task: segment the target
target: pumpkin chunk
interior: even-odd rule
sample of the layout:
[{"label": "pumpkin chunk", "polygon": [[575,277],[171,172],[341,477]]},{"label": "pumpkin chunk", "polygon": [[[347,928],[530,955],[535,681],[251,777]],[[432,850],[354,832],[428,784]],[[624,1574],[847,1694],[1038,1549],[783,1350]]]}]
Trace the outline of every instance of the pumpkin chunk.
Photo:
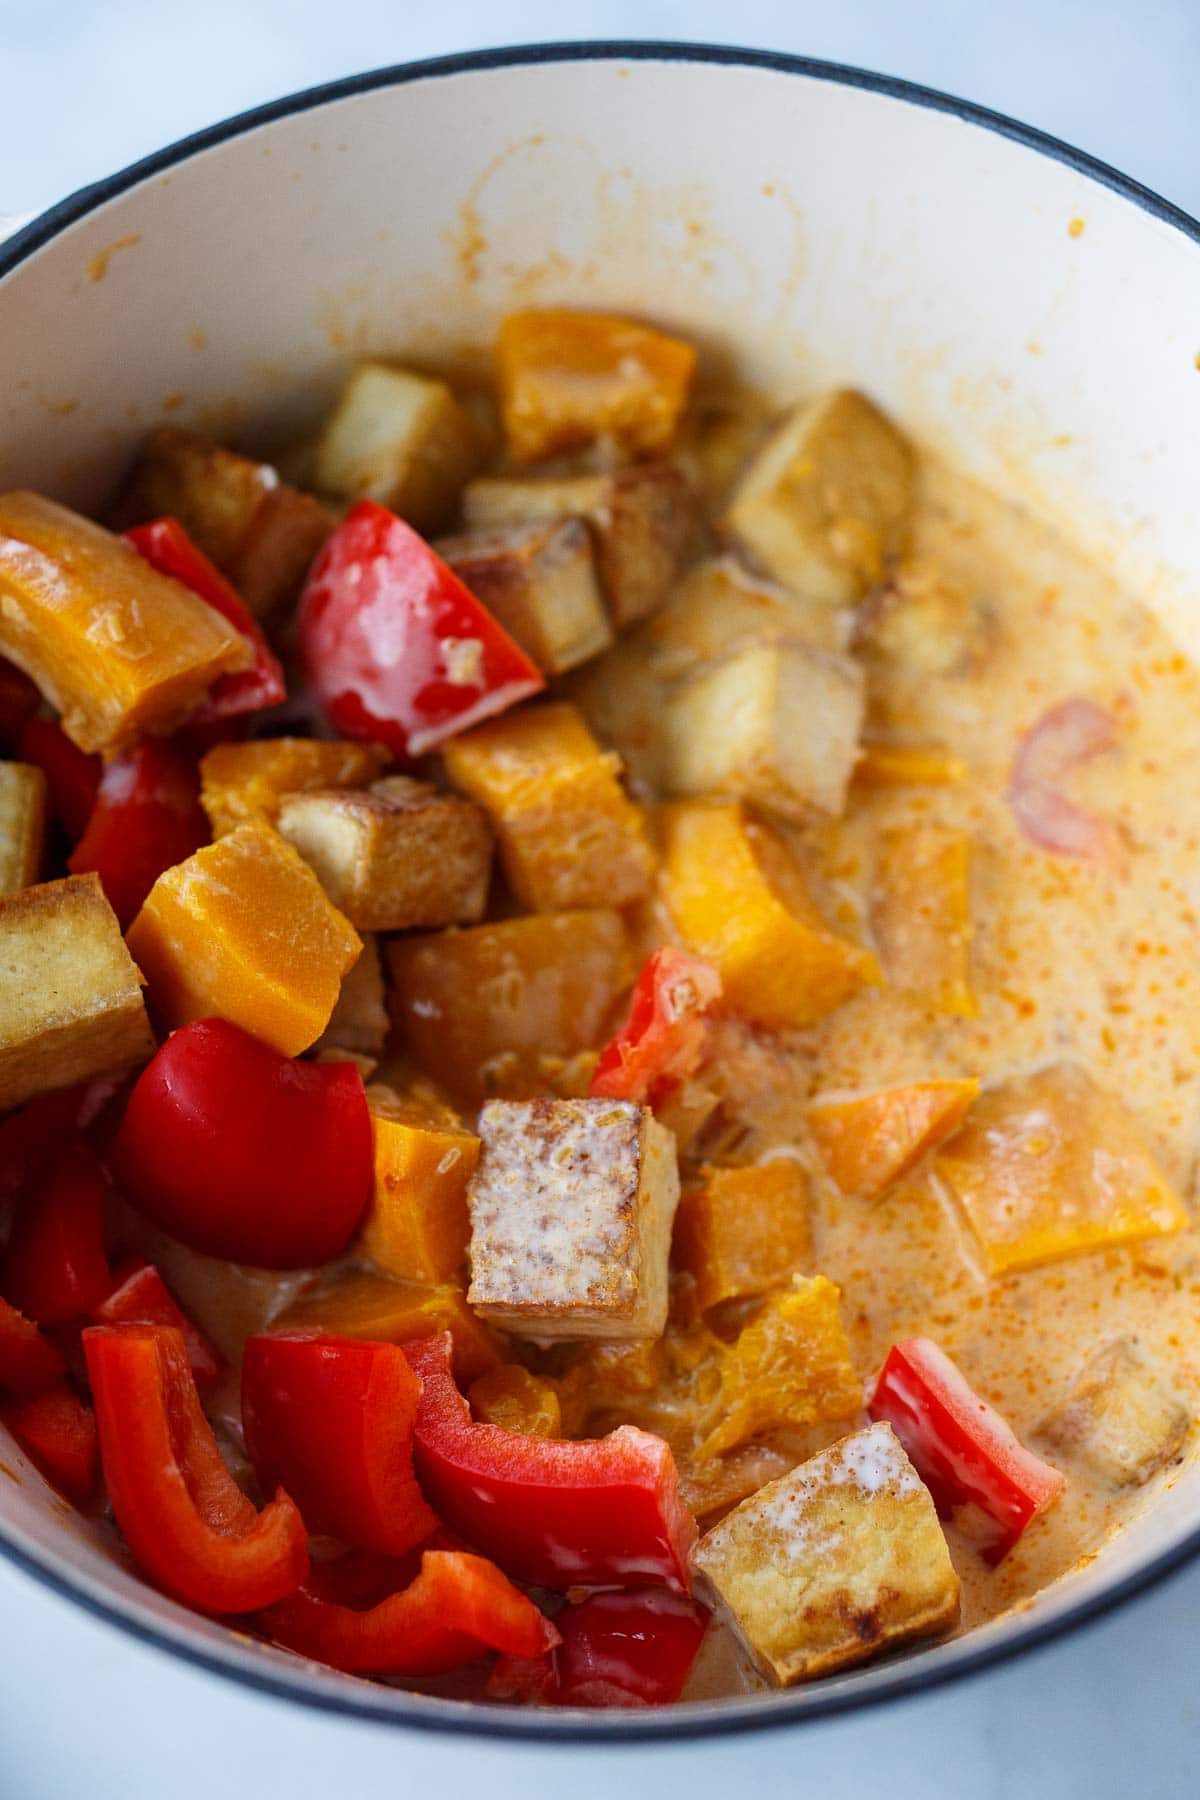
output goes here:
[{"label": "pumpkin chunk", "polygon": [[781,1157],[755,1166],[700,1169],[697,1181],[684,1192],[675,1221],[674,1260],[677,1267],[695,1277],[697,1303],[704,1312],[730,1299],[760,1294],[788,1282],[810,1254],[809,1185],[804,1170],[795,1160]]},{"label": "pumpkin chunk", "polygon": [[959,1126],[979,1091],[979,1081],[935,1079],[860,1095],[818,1097],[808,1108],[808,1123],[830,1176],[844,1192],[875,1200],[912,1169],[926,1153],[949,1137]]},{"label": "pumpkin chunk", "polygon": [[727,1005],[751,1020],[776,1028],[801,1027],[814,1023],[862,988],[879,980],[878,968],[871,952],[834,934],[821,916],[798,863],[778,837],[736,805],[678,804],[666,807],[660,815],[662,862],[659,891],[686,945],[715,964],[721,974]]},{"label": "pumpkin chunk", "polygon": [[971,841],[965,833],[949,827],[928,823],[885,833],[879,849],[872,922],[888,981],[934,1012],[974,1018],[979,1008],[971,984]]},{"label": "pumpkin chunk", "polygon": [[443,381],[379,362],[367,362],[354,369],[323,429],[315,454],[313,483],[321,491],[347,499],[368,498],[384,504],[423,533],[441,526],[456,502],[459,491],[479,463],[480,446],[473,422]]},{"label": "pumpkin chunk", "polygon": [[470,1382],[500,1361],[499,1341],[468,1305],[462,1288],[450,1283],[427,1284],[396,1280],[365,1270],[343,1271],[302,1293],[273,1323],[278,1329],[310,1328],[335,1335],[380,1342],[403,1343],[449,1331],[453,1339],[455,1371],[459,1381]]},{"label": "pumpkin chunk", "polygon": [[453,1109],[418,1090],[404,1095],[382,1084],[366,1089],[374,1132],[375,1154],[373,1194],[360,1232],[361,1251],[385,1274],[409,1280],[441,1282],[453,1279],[464,1265],[469,1234],[467,1183],[479,1160],[479,1139],[465,1128]]},{"label": "pumpkin chunk", "polygon": [[47,782],[41,768],[18,762],[0,762],[0,894],[14,893],[36,882],[42,866],[47,815]]},{"label": "pumpkin chunk", "polygon": [[450,781],[485,808],[497,829],[501,858],[514,892],[523,906],[537,912],[624,904],[645,897],[653,879],[654,859],[642,811],[627,797],[618,780],[619,758],[600,749],[576,707],[564,701],[533,706],[475,728],[448,742],[443,753]]},{"label": "pumpkin chunk", "polygon": [[209,750],[201,760],[202,801],[215,838],[248,822],[276,823],[285,795],[324,788],[354,788],[368,785],[386,766],[390,756],[379,746],[293,737],[283,737],[247,743],[224,743]]},{"label": "pumpkin chunk", "polygon": [[1113,1489],[1142,1484],[1180,1453],[1192,1420],[1187,1406],[1134,1339],[1122,1338],[1103,1346],[1085,1365],[1061,1408],[1042,1425],[1041,1432],[1050,1442],[1086,1466],[1094,1476]]},{"label": "pumpkin chunk", "polygon": [[454,572],[510,634],[544,674],[560,674],[601,653],[614,641],[598,580],[590,535],[582,519],[572,517],[525,523],[444,540],[435,547]]},{"label": "pumpkin chunk", "polygon": [[553,1382],[533,1374],[518,1364],[503,1364],[481,1376],[471,1384],[468,1394],[473,1416],[476,1420],[537,1437],[556,1438],[562,1435],[561,1411],[557,1391]]},{"label": "pumpkin chunk", "polygon": [[938,1156],[935,1167],[957,1198],[980,1243],[989,1273],[1002,1274],[1146,1237],[1173,1233],[1187,1227],[1189,1215],[1147,1148],[1133,1118],[1118,1100],[1099,1089],[1082,1068],[1065,1062],[995,1088],[978,1099],[964,1128]]},{"label": "pumpkin chunk", "polygon": [[966,778],[967,764],[938,744],[906,744],[867,740],[863,743],[853,779],[856,786],[867,788],[890,788],[911,785],[957,785]]},{"label": "pumpkin chunk", "polygon": [[362,951],[361,939],[324,894],[313,872],[271,827],[253,824],[240,827],[160,875],[128,933],[129,948],[146,976],[157,1013],[169,1029],[213,1014],[225,1017],[292,1056],[308,1048],[325,1030],[338,999],[341,979]]}]

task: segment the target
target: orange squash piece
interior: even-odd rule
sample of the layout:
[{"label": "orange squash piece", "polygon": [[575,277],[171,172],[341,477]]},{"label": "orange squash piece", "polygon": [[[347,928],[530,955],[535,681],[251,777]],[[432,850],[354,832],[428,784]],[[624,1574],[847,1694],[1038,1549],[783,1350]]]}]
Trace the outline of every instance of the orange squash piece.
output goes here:
[{"label": "orange squash piece", "polygon": [[361,788],[376,778],[390,759],[380,746],[338,741],[283,737],[247,743],[226,743],[215,746],[201,759],[201,798],[215,838],[248,822],[275,823],[286,795],[329,787]]},{"label": "orange squash piece", "polygon": [[971,842],[964,832],[932,822],[884,833],[878,857],[872,922],[888,981],[932,1011],[953,1016],[975,1017],[979,1009],[971,984]]},{"label": "orange squash piece", "polygon": [[855,786],[867,788],[890,788],[914,785],[957,785],[966,778],[967,764],[939,744],[903,744],[869,740],[863,743],[853,777]]},{"label": "orange squash piece", "polygon": [[456,1374],[461,1382],[471,1382],[501,1361],[499,1340],[468,1306],[463,1289],[451,1283],[426,1284],[395,1281],[367,1270],[348,1270],[300,1296],[275,1322],[280,1328],[312,1328],[335,1335],[380,1342],[403,1343],[449,1330],[453,1338]]},{"label": "orange squash piece", "polygon": [[549,1379],[535,1375],[518,1364],[502,1364],[477,1378],[470,1386],[468,1395],[474,1419],[507,1429],[542,1438],[556,1438],[562,1435],[561,1410],[556,1386]]},{"label": "orange squash piece", "polygon": [[755,1166],[701,1169],[696,1183],[684,1192],[675,1219],[673,1258],[676,1267],[694,1276],[699,1307],[704,1312],[730,1299],[764,1293],[789,1281],[810,1254],[809,1183],[803,1168],[791,1158],[778,1158]]},{"label": "orange squash piece", "polygon": [[312,1045],[327,1025],[339,997],[341,979],[363,950],[357,933],[327,899],[314,874],[297,854],[270,826],[244,825],[160,875],[127,934],[128,947],[148,982],[155,1011],[168,1030],[204,1016],[223,1016],[293,1056]]},{"label": "orange squash piece", "polygon": [[367,1089],[375,1140],[374,1188],[359,1238],[362,1251],[385,1275],[431,1283],[450,1280],[462,1270],[470,1231],[465,1187],[479,1159],[479,1139],[465,1129],[453,1109],[418,1092],[406,1096],[382,1085]]},{"label": "orange squash piece", "polygon": [[808,1108],[808,1124],[831,1178],[843,1192],[874,1200],[911,1170],[928,1151],[952,1136],[980,1091],[975,1079],[935,1079],[859,1095],[818,1097]]}]

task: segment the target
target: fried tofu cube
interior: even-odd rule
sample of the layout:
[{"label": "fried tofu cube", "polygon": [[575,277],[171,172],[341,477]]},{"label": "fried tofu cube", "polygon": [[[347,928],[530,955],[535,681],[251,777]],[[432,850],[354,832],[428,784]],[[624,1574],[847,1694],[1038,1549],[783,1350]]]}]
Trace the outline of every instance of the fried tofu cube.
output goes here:
[{"label": "fried tofu cube", "polygon": [[946,676],[968,668],[983,644],[983,620],[969,594],[931,562],[907,557],[862,608],[855,635],[856,647],[914,676]]},{"label": "fried tofu cube", "polygon": [[730,555],[703,561],[683,578],[666,602],[643,627],[647,658],[661,680],[673,681],[708,668],[747,646],[785,644],[835,652],[843,648],[843,632],[837,611],[754,576]]},{"label": "fried tofu cube", "polygon": [[34,886],[0,897],[0,1111],[6,1111],[39,1094],[142,1063],[154,1053],[155,1044],[143,1001],[139,973],[121,936],[120,927],[95,873]]},{"label": "fried tofu cube", "polygon": [[165,515],[176,518],[204,553],[220,567],[256,617],[269,619],[295,597],[312,561],[336,523],[332,514],[311,496],[281,482],[273,467],[219,446],[201,435],[171,427],[161,427],[150,435],[113,507],[112,520],[119,530]]},{"label": "fried tofu cube", "polygon": [[479,464],[480,446],[474,424],[444,381],[378,362],[367,362],[354,369],[323,429],[315,454],[312,485],[327,493],[348,499],[369,498],[389,507],[423,533],[440,527],[453,509],[461,488]]},{"label": "fried tofu cube", "polygon": [[332,906],[307,863],[271,827],[253,823],[240,827],[160,875],[128,932],[129,948],[147,978],[156,1014],[169,1030],[201,1017],[222,1016],[271,1043],[284,1054],[295,1057],[322,1036],[337,1003],[342,978],[361,953],[362,942],[347,920]]},{"label": "fried tofu cube", "polygon": [[375,1153],[373,1194],[359,1234],[361,1251],[385,1274],[408,1280],[435,1282],[452,1281],[464,1264],[469,1234],[466,1187],[479,1159],[479,1138],[465,1129],[454,1109],[419,1091],[402,1094],[382,1084],[366,1089],[373,1124]]},{"label": "fried tofu cube", "polygon": [[496,829],[502,862],[514,893],[524,907],[539,912],[624,904],[646,897],[653,882],[655,859],[643,813],[620,787],[618,757],[601,750],[576,706],[566,702],[551,702],[515,711],[452,739],[444,746],[445,768],[452,783],[485,808]]},{"label": "fried tofu cube", "polygon": [[1118,1099],[1099,1089],[1079,1065],[1060,1063],[992,1089],[977,1100],[963,1129],[938,1155],[935,1168],[959,1202],[981,1246],[989,1274],[998,1275],[1141,1239],[1186,1230],[1190,1217],[1144,1141],[1137,1124]]},{"label": "fried tofu cube", "polygon": [[863,742],[859,760],[855,767],[853,781],[856,786],[866,788],[892,788],[913,785],[956,785],[965,780],[968,771],[965,761],[937,744],[901,744],[869,739]]},{"label": "fried tofu cube", "polygon": [[464,518],[471,531],[499,527],[535,520],[582,518],[591,529],[598,572],[611,624],[618,632],[653,612],[666,597],[694,531],[694,498],[683,474],[666,463],[654,463],[624,469],[613,474],[544,479],[482,478],[470,483],[463,494]]},{"label": "fried tofu cube", "polygon": [[889,983],[932,1012],[961,1017],[975,1017],[979,1008],[971,983],[971,947],[973,928],[971,897],[972,842],[965,832],[933,822],[885,832],[879,846],[872,911],[873,930]]},{"label": "fried tofu cube", "polygon": [[674,1140],[648,1109],[626,1101],[537,1099],[524,1102],[491,1101],[478,1115],[482,1154],[468,1189],[471,1225],[469,1301],[481,1316],[524,1337],[550,1341],[581,1338],[635,1340],[660,1336],[667,1322],[669,1238],[680,1191]]},{"label": "fried tofu cube", "polygon": [[0,894],[13,893],[36,882],[42,866],[47,816],[47,782],[41,768],[18,762],[0,762]]},{"label": "fried tofu cube", "polygon": [[91,521],[36,494],[17,492],[0,496],[0,651],[27,673],[61,714],[63,730],[85,752],[116,753],[147,732],[169,730],[200,702],[219,675],[247,667],[253,654],[247,640],[218,613],[181,584],[158,573],[128,544]]},{"label": "fried tofu cube", "polygon": [[376,937],[371,933],[361,933],[363,948],[359,957],[343,977],[334,1011],[316,1046],[317,1051],[345,1051],[369,1057],[384,1049],[389,1027],[381,955]]},{"label": "fried tofu cube", "polygon": [[479,1377],[470,1387],[468,1397],[475,1420],[536,1437],[555,1438],[562,1436],[561,1409],[557,1389],[551,1380],[535,1375],[519,1364],[503,1364]]},{"label": "fried tofu cube", "polygon": [[785,1686],[844,1668],[917,1638],[939,1634],[958,1623],[960,1588],[932,1499],[888,1424],[878,1423],[851,1434],[758,1491],[712,1528],[694,1548],[691,1564],[720,1613],[732,1625],[758,1667],[776,1685]]},{"label": "fried tofu cube", "polygon": [[660,895],[685,944],[715,964],[722,976],[726,1005],[750,1020],[772,1028],[806,1027],[836,1008],[864,986],[879,982],[879,971],[871,952],[835,934],[820,914],[798,862],[776,834],[735,805],[677,803],[660,812]]},{"label": "fried tofu cube", "polygon": [[293,737],[283,737],[244,743],[222,743],[209,750],[201,760],[201,798],[215,838],[248,822],[275,824],[285,795],[325,788],[357,788],[373,782],[390,758],[379,746]]},{"label": "fried tofu cube", "polygon": [[704,1167],[683,1193],[675,1220],[673,1259],[677,1268],[693,1275],[699,1308],[704,1312],[732,1299],[760,1294],[787,1283],[811,1254],[808,1178],[799,1162],[781,1157],[756,1165],[740,1167]]},{"label": "fried tofu cube", "polygon": [[581,518],[567,517],[515,525],[444,540],[436,547],[443,558],[545,675],[560,674],[596,656],[613,644],[613,634],[597,577],[590,533]]},{"label": "fried tofu cube", "polygon": [[1179,1454],[1191,1424],[1190,1410],[1134,1338],[1122,1338],[1103,1346],[1085,1365],[1062,1406],[1041,1426],[1041,1434],[1059,1449],[1083,1464],[1093,1476],[1113,1489],[1142,1484]]},{"label": "fried tofu cube", "polygon": [[478,922],[485,909],[491,870],[492,837],[483,809],[456,796],[441,794],[427,784],[409,780],[402,789],[391,783],[384,792],[324,789],[284,796],[278,818],[278,829],[313,868],[330,899],[357,929],[391,931]]},{"label": "fried tofu cube", "polygon": [[501,1361],[500,1342],[468,1304],[462,1288],[452,1283],[422,1283],[399,1281],[368,1270],[342,1270],[302,1293],[274,1322],[280,1329],[310,1328],[335,1335],[377,1342],[403,1343],[449,1330],[453,1340],[455,1373],[461,1382],[471,1382]]},{"label": "fried tofu cube", "polygon": [[874,1200],[883,1195],[930,1151],[957,1131],[980,1089],[977,1079],[934,1079],[858,1095],[823,1094],[810,1104],[806,1119],[830,1177],[843,1192]]},{"label": "fried tofu cube", "polygon": [[476,1105],[491,1093],[524,1098],[550,1088],[556,1063],[597,1047],[610,1031],[615,1010],[633,979],[632,953],[621,914],[607,908],[523,917],[418,938],[393,941],[386,947],[393,981],[391,1003],[394,1022],[419,1065],[466,1104]]},{"label": "fried tofu cube", "polygon": [[662,452],[672,441],[689,393],[696,363],[695,348],[677,338],[624,318],[561,309],[512,313],[501,322],[496,351],[503,423],[509,452],[516,462],[531,462],[603,439],[611,439],[637,457]]},{"label": "fried tofu cube", "polygon": [[664,772],[667,791],[681,796],[726,796],[745,799],[786,818],[800,819],[814,811],[840,815],[855,762],[865,703],[862,669],[848,659],[798,645],[750,644],[688,680],[668,699],[664,713]]}]

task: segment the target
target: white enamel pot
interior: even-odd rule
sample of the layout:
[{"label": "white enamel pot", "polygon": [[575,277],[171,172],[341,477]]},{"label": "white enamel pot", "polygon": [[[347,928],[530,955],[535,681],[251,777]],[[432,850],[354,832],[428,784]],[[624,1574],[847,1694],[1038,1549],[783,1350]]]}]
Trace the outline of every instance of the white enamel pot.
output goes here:
[{"label": "white enamel pot", "polygon": [[[320,413],[349,359],[366,352],[436,358],[488,343],[499,315],[518,303],[582,304],[650,315],[785,397],[837,380],[865,386],[923,440],[1064,527],[1165,618],[1184,648],[1200,647],[1200,226],[1123,178],[1027,128],[904,83],[776,55],[639,43],[500,51],[383,71],[282,101],[201,134],[79,194],[24,228],[0,250],[0,486],[29,485],[85,506],[101,502],[145,429],[166,418],[267,446]],[[471,1706],[351,1680],[251,1642],[160,1598],[112,1560],[98,1532],[70,1516],[0,1431],[0,1456],[22,1479],[0,1482],[0,1552],[75,1601],[164,1650],[295,1702],[400,1725],[505,1735],[654,1739],[803,1720],[910,1692],[985,1666],[1087,1620],[1200,1552],[1200,1470],[1186,1470],[1121,1537],[1022,1611],[965,1637],[788,1693],[652,1713],[584,1715]]]}]

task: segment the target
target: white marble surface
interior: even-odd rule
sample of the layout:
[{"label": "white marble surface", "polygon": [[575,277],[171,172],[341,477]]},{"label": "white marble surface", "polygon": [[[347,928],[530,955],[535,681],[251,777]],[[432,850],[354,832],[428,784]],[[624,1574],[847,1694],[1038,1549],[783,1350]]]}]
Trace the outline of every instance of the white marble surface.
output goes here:
[{"label": "white marble surface", "polygon": [[[240,1796],[366,1800],[410,1792],[485,1793],[492,1800],[568,1787],[573,1800],[686,1791],[697,1800],[755,1793],[960,1800],[1170,1800],[1197,1793],[1200,1567],[1072,1639],[976,1681],[904,1705],[805,1729],[654,1751],[534,1750],[403,1735],[291,1710],[169,1661],[83,1615],[0,1564],[0,1800],[240,1800]],[[602,36],[688,37],[789,49],[899,73],[1017,114],[1090,150],[1200,213],[1195,99],[1200,68],[1200,8],[1195,0],[918,0],[743,0],[735,9],[694,0],[569,5],[560,0],[447,0],[423,10],[396,0],[362,0],[343,8],[310,0],[56,0],[0,0],[0,212],[30,210],[210,120],[290,90],[370,66],[491,43]]]}]

